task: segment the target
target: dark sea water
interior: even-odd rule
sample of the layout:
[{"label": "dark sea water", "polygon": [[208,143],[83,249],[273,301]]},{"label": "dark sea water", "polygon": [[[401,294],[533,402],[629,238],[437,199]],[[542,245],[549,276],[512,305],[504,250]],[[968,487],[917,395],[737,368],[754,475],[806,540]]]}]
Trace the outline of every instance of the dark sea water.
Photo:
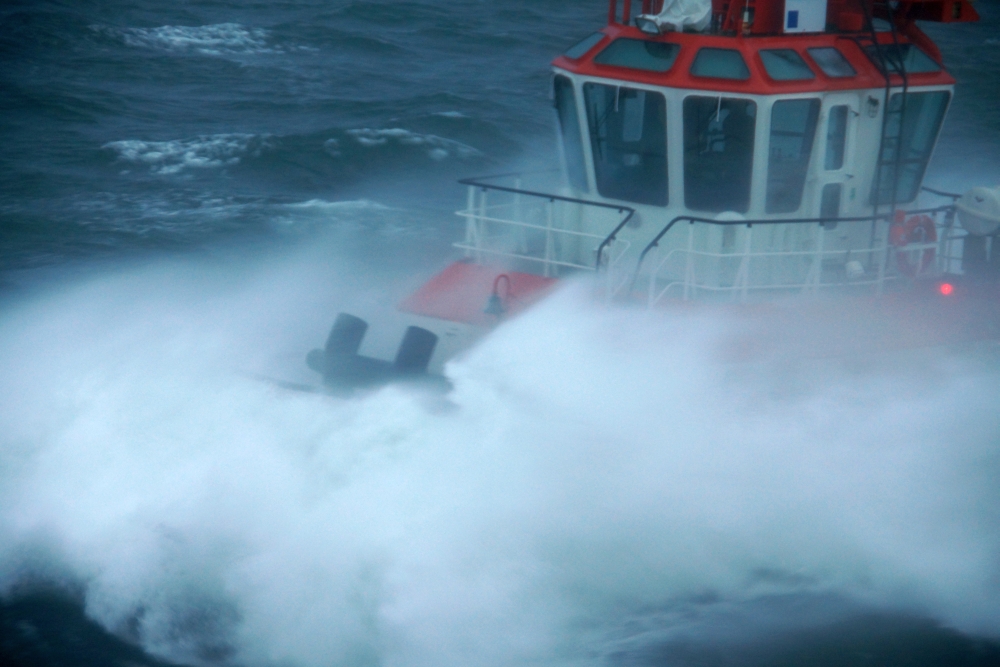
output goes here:
[{"label": "dark sea water", "polygon": [[[419,666],[428,665],[897,666],[1000,665],[1000,351],[989,345],[841,364],[719,364],[714,353],[736,324],[711,317],[671,319],[597,309],[571,289],[500,330],[447,370],[455,385],[448,409],[394,387],[352,400],[285,391],[256,376],[312,382],[303,355],[322,341],[336,311],[353,306],[389,306],[451,258],[466,175],[552,167],[555,147],[547,65],[554,55],[604,24],[605,3],[513,0],[454,2],[6,0],[0,14],[0,665],[116,665]],[[980,24],[927,26],[960,84],[926,183],[953,191],[1000,182],[1000,2],[979,0]]]}]

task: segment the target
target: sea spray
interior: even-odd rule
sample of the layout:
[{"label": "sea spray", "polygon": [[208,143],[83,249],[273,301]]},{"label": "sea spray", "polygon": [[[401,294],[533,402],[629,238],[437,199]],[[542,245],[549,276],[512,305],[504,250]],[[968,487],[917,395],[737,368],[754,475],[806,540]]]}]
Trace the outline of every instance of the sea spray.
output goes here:
[{"label": "sea spray", "polygon": [[502,664],[596,660],[616,647],[708,639],[808,625],[800,611],[778,609],[763,626],[758,609],[790,598],[812,606],[817,625],[872,609],[918,615],[973,633],[995,633],[1000,604],[998,587],[997,396],[998,355],[992,346],[892,357],[873,370],[834,359],[730,360],[725,351],[749,329],[726,311],[650,313],[592,303],[587,285],[574,283],[449,364],[454,410],[430,409],[425,398],[394,386],[348,399],[289,391],[254,377],[296,365],[338,301],[348,298],[334,286],[317,295],[314,281],[294,262],[264,269],[253,280],[233,266],[205,268],[191,261],[116,273],[10,309],[0,323],[3,412],[0,563],[5,591],[31,576],[61,577],[82,587],[89,616],[161,656],[196,663],[230,660],[247,664]]}]

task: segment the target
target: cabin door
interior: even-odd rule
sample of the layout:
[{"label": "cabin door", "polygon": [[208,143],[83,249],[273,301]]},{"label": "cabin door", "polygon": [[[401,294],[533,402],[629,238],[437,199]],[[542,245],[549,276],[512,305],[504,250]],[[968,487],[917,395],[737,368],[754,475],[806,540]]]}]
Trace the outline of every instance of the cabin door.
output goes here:
[{"label": "cabin door", "polygon": [[[817,139],[819,144],[817,196],[814,202],[814,214],[818,217],[830,219],[849,215],[861,195],[853,178],[855,171],[855,148],[860,99],[858,93],[850,94],[832,94],[825,97],[822,105]],[[826,227],[831,230],[837,223],[830,223]]]}]

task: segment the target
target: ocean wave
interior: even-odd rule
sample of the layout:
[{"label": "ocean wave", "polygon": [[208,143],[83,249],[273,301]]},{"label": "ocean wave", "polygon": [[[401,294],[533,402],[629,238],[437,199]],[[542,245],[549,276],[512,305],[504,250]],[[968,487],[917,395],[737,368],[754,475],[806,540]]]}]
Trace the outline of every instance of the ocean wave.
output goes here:
[{"label": "ocean wave", "polygon": [[[833,628],[823,651],[839,646],[929,645],[897,630],[847,644],[837,619],[872,609],[928,618],[959,631],[996,633],[1000,594],[996,586],[997,511],[996,400],[1000,357],[996,348],[885,358],[873,369],[831,361],[722,364],[717,351],[748,332],[746,322],[723,313],[641,312],[591,303],[585,285],[564,290],[501,327],[448,367],[453,410],[429,410],[421,397],[395,386],[350,400],[286,390],[247,377],[246,372],[304,369],[302,350],[321,340],[357,273],[319,248],[269,266],[245,255],[173,262],[81,281],[0,315],[0,392],[18,398],[18,409],[0,413],[0,595],[33,574],[77,580],[90,617],[110,629],[127,628],[147,650],[174,663],[205,664],[221,646],[232,656],[214,663],[316,666],[334,664],[438,665],[590,665],[667,663],[672,651],[716,649],[713,665],[765,642],[795,648],[794,633]],[[395,259],[382,253],[367,260],[372,270]],[[729,664],[777,664],[782,659],[734,661]],[[373,294],[384,295],[389,284],[374,282]]]},{"label": "ocean wave", "polygon": [[195,52],[210,55],[220,55],[224,53],[266,53],[278,50],[268,44],[269,31],[259,28],[249,28],[236,23],[222,23],[202,26],[164,26],[153,28],[131,28],[121,31],[121,37],[128,46],[187,52]]},{"label": "ocean wave", "polygon": [[103,148],[116,151],[119,160],[139,164],[149,165],[154,174],[169,175],[178,173],[185,169],[197,169],[218,168],[238,164],[244,155],[258,155],[268,143],[268,138],[250,134],[240,134],[234,133],[203,136],[191,139],[163,141],[121,140],[105,144]]},{"label": "ocean wave", "polygon": [[[435,160],[442,160],[450,157],[469,158],[482,156],[481,151],[457,141],[428,134],[418,134],[402,128],[389,128],[381,129],[361,128],[347,130],[347,134],[354,138],[358,144],[370,148],[383,146],[391,144],[407,146],[418,146],[426,148],[427,156]],[[328,143],[327,151],[333,153],[332,148],[337,145]]]},{"label": "ocean wave", "polygon": [[372,210],[385,211],[392,210],[391,207],[366,199],[335,201],[329,201],[321,199],[309,199],[311,200],[284,205],[292,209],[309,209],[341,211],[348,210]]}]

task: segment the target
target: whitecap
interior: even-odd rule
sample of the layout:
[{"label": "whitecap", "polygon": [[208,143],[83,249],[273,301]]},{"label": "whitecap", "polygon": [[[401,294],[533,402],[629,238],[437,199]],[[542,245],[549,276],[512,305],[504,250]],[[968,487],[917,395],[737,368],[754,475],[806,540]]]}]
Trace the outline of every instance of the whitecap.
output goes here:
[{"label": "whitecap", "polygon": [[162,26],[154,28],[129,28],[122,31],[122,38],[128,46],[176,51],[190,51],[210,55],[219,55],[223,53],[259,53],[272,52],[276,50],[268,46],[269,31],[259,28],[249,28],[236,23],[223,23],[203,26]]},{"label": "whitecap", "polygon": [[435,160],[440,160],[453,156],[461,158],[470,158],[482,155],[481,151],[461,142],[429,134],[420,134],[401,128],[386,128],[380,129],[361,128],[348,130],[348,134],[353,137],[358,144],[370,148],[384,146],[390,143],[407,146],[420,146],[426,148],[427,156]]},{"label": "whitecap", "polygon": [[285,205],[289,208],[300,209],[343,210],[376,210],[383,211],[392,210],[391,208],[380,203],[365,199],[337,201],[329,201],[321,199],[311,199],[306,201],[289,204]]},{"label": "whitecap", "polygon": [[195,169],[218,168],[238,164],[243,156],[249,153],[257,153],[266,143],[267,139],[251,134],[233,133],[201,136],[195,138],[163,141],[123,140],[108,143],[102,147],[115,151],[121,161],[149,165],[154,174],[169,175],[178,173],[185,169]]}]

